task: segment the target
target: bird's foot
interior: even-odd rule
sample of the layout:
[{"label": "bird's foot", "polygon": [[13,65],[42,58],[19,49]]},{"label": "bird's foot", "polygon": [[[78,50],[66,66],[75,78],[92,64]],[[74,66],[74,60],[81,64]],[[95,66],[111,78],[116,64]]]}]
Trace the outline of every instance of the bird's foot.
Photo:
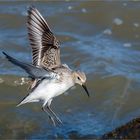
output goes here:
[{"label": "bird's foot", "polygon": [[49,116],[49,118],[54,126],[56,127],[56,125],[55,121],[53,117]]},{"label": "bird's foot", "polygon": [[55,117],[49,116],[49,118],[54,126],[56,127],[56,122],[59,126],[60,124],[61,126],[62,122],[58,117],[53,118]]},{"label": "bird's foot", "polygon": [[61,120],[60,121],[59,117],[55,116],[55,118],[57,122],[57,123],[62,124],[63,124]]}]

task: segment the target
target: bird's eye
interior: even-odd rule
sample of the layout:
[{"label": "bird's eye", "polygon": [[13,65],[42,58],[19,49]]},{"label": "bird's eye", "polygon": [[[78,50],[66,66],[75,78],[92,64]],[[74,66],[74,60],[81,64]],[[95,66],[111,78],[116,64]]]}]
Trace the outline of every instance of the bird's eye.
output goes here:
[{"label": "bird's eye", "polygon": [[78,80],[80,80],[79,76],[78,78],[77,76]]}]

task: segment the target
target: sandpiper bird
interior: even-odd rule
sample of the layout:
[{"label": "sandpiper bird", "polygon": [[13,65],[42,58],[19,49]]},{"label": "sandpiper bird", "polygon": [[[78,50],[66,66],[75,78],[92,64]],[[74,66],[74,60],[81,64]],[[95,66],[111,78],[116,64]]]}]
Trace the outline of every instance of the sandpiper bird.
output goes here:
[{"label": "sandpiper bird", "polygon": [[59,118],[53,111],[50,107],[52,100],[57,96],[62,94],[70,88],[76,84],[78,84],[82,86],[85,90],[89,97],[89,93],[85,85],[86,80],[86,76],[84,72],[76,71],[71,70],[66,64],[61,64],[60,57],[60,48],[58,40],[56,38],[49,27],[47,23],[39,12],[35,7],[29,7],[28,11],[27,22],[28,33],[30,42],[30,45],[32,49],[32,64],[27,64],[29,63],[22,62],[10,56],[4,52],[3,53],[9,61],[25,70],[29,75],[29,76],[32,80],[32,82],[31,86],[29,90],[29,94],[16,106],[24,105],[22,104],[33,102],[41,102],[43,103],[42,107],[43,111],[47,112],[48,115],[54,125],[56,125],[56,122],[61,123],[63,122],[59,119]]}]

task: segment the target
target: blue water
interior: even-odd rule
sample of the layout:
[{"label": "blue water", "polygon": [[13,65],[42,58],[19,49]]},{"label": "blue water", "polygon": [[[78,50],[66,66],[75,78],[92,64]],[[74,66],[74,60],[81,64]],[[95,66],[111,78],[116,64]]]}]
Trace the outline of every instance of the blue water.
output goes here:
[{"label": "blue water", "polygon": [[140,7],[140,2],[129,2],[125,1],[115,2],[111,1],[99,2],[74,1],[52,2],[23,2],[14,1],[10,2],[0,2],[0,44],[1,52],[5,51],[9,54],[23,61],[31,62],[31,47],[30,49],[27,33],[26,22],[27,10],[30,5],[35,5],[47,20],[52,30],[60,41],[61,45],[61,58],[63,63],[67,63],[72,69],[85,71],[87,75],[87,85],[91,95],[90,100],[85,96],[82,88],[78,86],[74,89],[69,91],[67,96],[62,96],[53,101],[53,107],[63,121],[63,125],[55,128],[50,124],[47,115],[42,112],[40,104],[31,104],[16,108],[16,104],[27,94],[27,85],[22,78],[27,77],[26,73],[9,62],[4,57],[2,53],[0,53],[1,64],[0,65],[0,79],[1,93],[0,97],[1,105],[0,109],[2,113],[0,116],[0,138],[29,138],[31,139],[46,138],[50,139],[55,138],[59,138],[68,139],[66,138],[95,137],[100,136],[117,127],[140,115],[139,105],[140,89],[140,51],[139,47],[140,43],[140,21],[139,17]]}]

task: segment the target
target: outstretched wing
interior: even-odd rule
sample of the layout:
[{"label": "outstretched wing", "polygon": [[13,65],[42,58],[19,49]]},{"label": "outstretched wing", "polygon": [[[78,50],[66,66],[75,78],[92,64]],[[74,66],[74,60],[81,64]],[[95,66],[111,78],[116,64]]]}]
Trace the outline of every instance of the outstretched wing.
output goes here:
[{"label": "outstretched wing", "polygon": [[30,7],[28,11],[28,15],[27,22],[28,32],[30,43],[30,45],[32,49],[32,56],[33,60],[32,61],[34,66],[44,67],[50,69],[54,67],[58,66],[61,64],[60,59],[60,50],[59,46],[58,41],[51,31],[47,23],[36,8],[32,7]]},{"label": "outstretched wing", "polygon": [[31,64],[30,64],[23,62],[20,61],[10,56],[4,52],[3,53],[10,62],[20,67],[26,71],[29,75],[31,77],[34,79],[37,78],[41,79],[44,78],[54,78],[58,75],[57,74],[49,70],[41,68],[39,68]]}]

